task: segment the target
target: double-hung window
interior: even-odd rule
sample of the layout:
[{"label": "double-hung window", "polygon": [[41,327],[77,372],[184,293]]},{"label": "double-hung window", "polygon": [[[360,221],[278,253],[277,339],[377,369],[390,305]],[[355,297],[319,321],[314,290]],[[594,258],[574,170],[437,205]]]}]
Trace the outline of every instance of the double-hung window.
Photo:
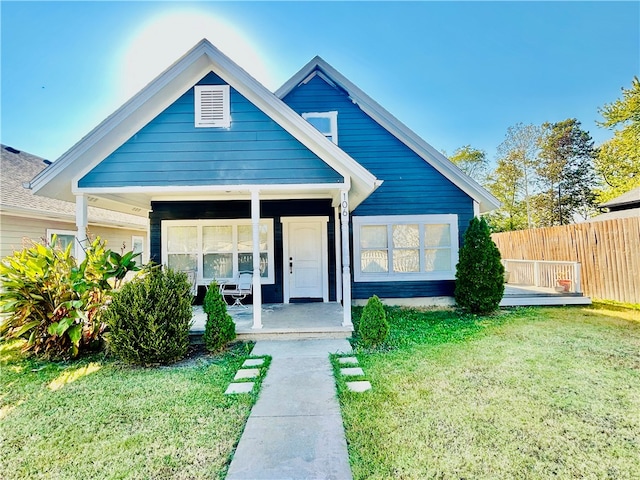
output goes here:
[{"label": "double-hung window", "polygon": [[338,144],[338,130],[337,119],[338,111],[331,111],[329,112],[316,112],[302,113],[302,117],[335,144]]},{"label": "double-hung window", "polygon": [[56,235],[56,242],[52,246],[59,249],[64,250],[71,244],[71,253],[74,254],[74,245],[76,236],[76,232],[68,230],[47,229],[47,242],[52,245],[53,236]]},{"label": "double-hung window", "polygon": [[353,216],[354,234],[354,278],[356,282],[383,281],[441,280],[455,279],[455,267],[458,260],[458,238],[457,215],[447,215]]},{"label": "double-hung window", "polygon": [[[228,220],[196,220],[174,221],[168,220],[162,222],[162,263],[175,270],[186,271],[196,271],[199,282],[208,283],[214,280],[229,280],[237,277],[240,272],[253,271],[253,228],[250,219],[232,219]],[[273,219],[262,219],[259,225],[259,238],[260,272],[263,283],[274,283]]]}]

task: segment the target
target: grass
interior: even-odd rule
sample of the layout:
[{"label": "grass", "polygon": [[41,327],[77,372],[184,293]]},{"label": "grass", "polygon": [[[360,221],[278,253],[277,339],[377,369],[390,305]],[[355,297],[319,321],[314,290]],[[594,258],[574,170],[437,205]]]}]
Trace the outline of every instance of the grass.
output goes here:
[{"label": "grass", "polygon": [[347,392],[344,378],[338,377],[338,387],[354,479],[493,478],[497,479],[596,478],[637,479],[640,468],[640,317],[639,311],[598,305],[586,308],[531,308],[506,311],[491,317],[464,316],[453,311],[425,311],[388,309],[391,331],[387,345],[375,351],[358,353],[359,363],[374,388],[367,393]]},{"label": "grass", "polygon": [[43,362],[19,357],[19,342],[0,344],[0,446],[0,479],[121,479],[164,478],[181,479],[224,478],[233,451],[239,439],[257,394],[224,396],[224,391],[247,355],[247,348],[239,344],[229,352],[216,356],[204,355],[172,366],[146,369],[123,366],[100,355],[68,363]]}]

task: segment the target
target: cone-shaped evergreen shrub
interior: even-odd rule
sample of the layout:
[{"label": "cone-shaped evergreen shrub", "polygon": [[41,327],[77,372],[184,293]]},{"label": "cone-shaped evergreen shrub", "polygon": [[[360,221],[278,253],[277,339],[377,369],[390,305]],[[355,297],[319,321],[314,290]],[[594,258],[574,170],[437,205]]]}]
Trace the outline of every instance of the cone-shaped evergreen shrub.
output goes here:
[{"label": "cone-shaped evergreen shrub", "polygon": [[227,312],[227,306],[216,282],[212,282],[209,287],[204,299],[203,308],[207,316],[203,340],[206,348],[210,351],[218,351],[236,336],[235,325],[232,318]]},{"label": "cone-shaped evergreen shrub", "polygon": [[379,345],[384,342],[388,335],[389,331],[389,325],[386,318],[386,313],[383,304],[375,294],[368,301],[362,312],[359,324],[358,332],[359,342],[366,347],[373,347]]},{"label": "cone-shaped evergreen shrub", "polygon": [[464,243],[459,252],[459,263],[457,264],[455,294],[455,300],[460,308],[471,313],[486,314],[496,310],[503,296],[504,290],[504,268],[501,262],[500,252],[490,236],[490,230],[484,218],[473,218],[464,236]]},{"label": "cone-shaped evergreen shrub", "polygon": [[112,302],[104,314],[104,319],[110,329],[107,336],[109,351],[127,363],[145,365],[170,363],[181,359],[186,355],[189,344],[189,333],[192,323],[191,286],[185,273],[162,269],[155,267],[147,274],[124,285],[121,290],[115,293]]}]

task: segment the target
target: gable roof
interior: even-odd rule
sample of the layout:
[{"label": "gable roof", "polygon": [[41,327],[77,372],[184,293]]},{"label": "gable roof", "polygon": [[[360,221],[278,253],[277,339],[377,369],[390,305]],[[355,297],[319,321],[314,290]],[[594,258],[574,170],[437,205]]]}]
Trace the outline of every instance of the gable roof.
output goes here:
[{"label": "gable roof", "polygon": [[[31,187],[36,194],[72,201],[77,190],[78,180],[170,105],[208,73],[213,71],[330,166],[345,177],[345,181],[350,185],[350,207],[354,208],[368,196],[380,184],[373,175],[298,115],[276,96],[216,48],[204,38],[189,51],[89,133],[51,165],[32,180]],[[107,194],[100,197],[111,201],[110,208],[122,209],[122,202],[127,203],[133,213],[149,206],[149,196],[127,193],[126,199],[115,194]]]},{"label": "gable roof", "polygon": [[[23,187],[23,183],[27,183],[46,168],[47,164],[43,158],[2,145],[0,145],[0,169],[2,173],[0,177],[0,212],[18,216],[38,217],[75,223],[75,203],[34,195],[32,191]],[[147,220],[141,217],[88,206],[88,218],[90,224],[143,230],[147,229]]]},{"label": "gable roof", "polygon": [[300,84],[308,82],[314,75],[319,75],[327,82],[346,92],[352,101],[367,114],[450,181],[480,204],[480,212],[486,212],[499,207],[500,203],[495,197],[474,180],[466,174],[442,154],[416,134],[339,72],[320,57],[316,56],[281,87],[276,91],[276,95],[282,99]]},{"label": "gable roof", "polygon": [[637,187],[619,196],[600,205],[602,207],[608,207],[611,211],[616,210],[620,210],[632,208],[636,207],[640,207],[640,187]]}]

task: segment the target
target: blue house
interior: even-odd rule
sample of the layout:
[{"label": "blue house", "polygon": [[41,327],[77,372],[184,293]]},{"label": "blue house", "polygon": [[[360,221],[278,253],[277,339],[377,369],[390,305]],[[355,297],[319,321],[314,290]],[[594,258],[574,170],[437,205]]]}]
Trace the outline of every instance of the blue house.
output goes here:
[{"label": "blue house", "polygon": [[31,182],[34,193],[75,202],[78,240],[86,239],[87,205],[149,217],[150,259],[175,269],[194,271],[199,285],[235,279],[242,270],[253,274],[253,327],[261,328],[261,304],[284,303],[300,301],[343,302],[343,325],[351,326],[350,306],[375,294],[391,303],[428,304],[439,298],[452,296],[459,247],[466,227],[473,216],[497,207],[496,199],[321,58],[314,58],[273,94],[207,41],[203,40],[103,122]]}]

